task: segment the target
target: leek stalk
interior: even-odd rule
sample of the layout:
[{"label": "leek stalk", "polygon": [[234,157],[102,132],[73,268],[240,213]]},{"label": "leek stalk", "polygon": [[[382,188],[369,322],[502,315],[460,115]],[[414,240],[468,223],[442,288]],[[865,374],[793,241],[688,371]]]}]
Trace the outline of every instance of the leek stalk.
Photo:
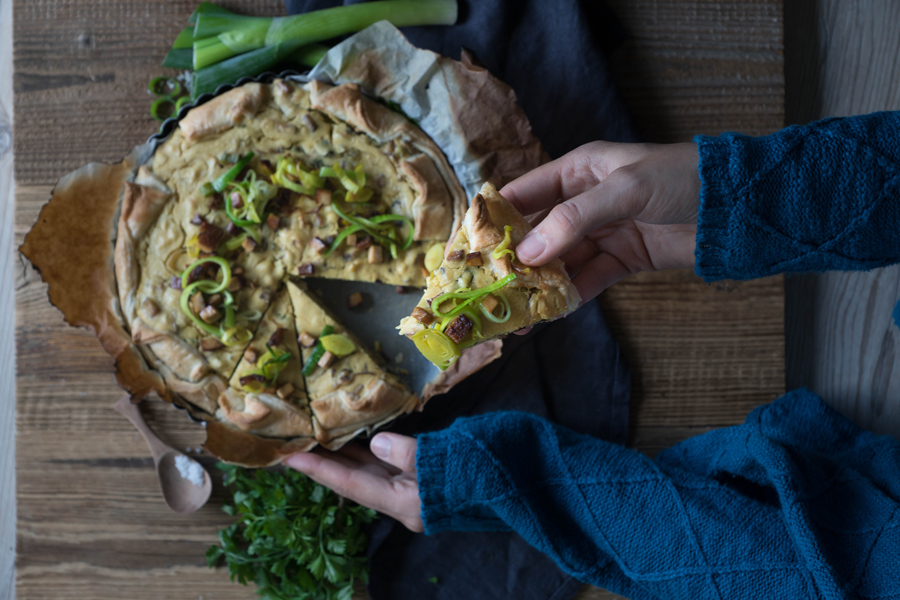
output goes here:
[{"label": "leek stalk", "polygon": [[361,30],[381,20],[387,20],[397,26],[430,25],[451,25],[456,22],[458,9],[456,0],[378,0],[363,3],[320,10],[288,17],[266,18],[205,11],[197,15],[194,32],[194,68],[198,70],[239,54],[268,46],[289,45],[288,54],[301,46]]}]

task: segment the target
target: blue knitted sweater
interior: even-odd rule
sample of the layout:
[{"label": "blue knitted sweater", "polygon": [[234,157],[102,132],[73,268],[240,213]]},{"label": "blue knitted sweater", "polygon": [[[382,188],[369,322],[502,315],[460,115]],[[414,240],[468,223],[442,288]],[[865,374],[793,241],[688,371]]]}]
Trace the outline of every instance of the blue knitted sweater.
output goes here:
[{"label": "blue knitted sweater", "polygon": [[[449,429],[419,437],[417,469],[426,532],[513,529],[577,578],[636,599],[900,598],[900,442],[861,430],[809,391],[799,390],[753,412],[745,424],[692,438],[650,459],[634,451],[570,431],[529,414],[505,412],[458,420]],[[751,278],[786,271],[872,268],[900,261],[900,115],[882,113],[863,117],[828,120],[758,139],[729,133],[716,138],[698,137],[702,186],[696,270],[707,280]]]}]

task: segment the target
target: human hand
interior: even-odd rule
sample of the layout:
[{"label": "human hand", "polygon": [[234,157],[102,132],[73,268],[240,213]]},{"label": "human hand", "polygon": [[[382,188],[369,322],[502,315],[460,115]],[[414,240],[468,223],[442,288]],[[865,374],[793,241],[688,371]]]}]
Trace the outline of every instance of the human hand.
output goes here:
[{"label": "human hand", "polygon": [[336,453],[323,450],[291,455],[281,462],[305,474],[315,481],[333,490],[338,494],[394,518],[414,532],[424,532],[416,473],[416,458],[417,442],[415,438],[389,433],[380,433],[373,437],[370,445],[371,451],[356,443],[349,443]]},{"label": "human hand", "polygon": [[692,143],[662,145],[592,142],[530,172],[505,186],[500,193],[536,226],[516,247],[517,258],[525,265],[540,266],[558,257],[563,260],[584,303],[620,279],[631,273],[693,266],[700,191],[698,146]]}]

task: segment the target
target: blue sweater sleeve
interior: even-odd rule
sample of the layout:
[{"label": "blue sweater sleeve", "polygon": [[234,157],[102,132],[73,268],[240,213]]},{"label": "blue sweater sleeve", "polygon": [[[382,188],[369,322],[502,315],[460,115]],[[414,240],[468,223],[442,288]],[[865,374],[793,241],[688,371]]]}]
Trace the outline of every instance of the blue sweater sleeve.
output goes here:
[{"label": "blue sweater sleeve", "polygon": [[900,596],[900,443],[861,430],[803,389],[753,412],[743,425],[698,436],[660,454],[656,461],[622,447],[575,433],[526,413],[498,413],[458,420],[450,429],[420,436],[417,463],[423,519],[429,535],[444,530],[514,530],[576,578],[636,599],[883,598]]},{"label": "blue sweater sleeve", "polygon": [[717,137],[696,136],[700,158],[701,193],[696,252],[696,272],[708,282],[724,278],[748,279],[786,272],[870,269],[900,262],[900,112],[885,112],[857,117],[824,120],[805,126],[792,126],[772,135],[755,138],[728,132]]}]

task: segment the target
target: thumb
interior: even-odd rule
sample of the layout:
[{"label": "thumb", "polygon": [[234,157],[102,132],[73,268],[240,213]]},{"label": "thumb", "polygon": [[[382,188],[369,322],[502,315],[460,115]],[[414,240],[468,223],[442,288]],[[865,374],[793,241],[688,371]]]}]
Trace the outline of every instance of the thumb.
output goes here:
[{"label": "thumb", "polygon": [[516,255],[525,265],[540,266],[556,258],[575,247],[587,234],[608,223],[630,217],[639,212],[641,208],[637,199],[641,197],[639,187],[628,166],[615,171],[594,187],[554,207],[549,213],[516,247]]},{"label": "thumb", "polygon": [[370,443],[370,448],[373,454],[383,461],[407,473],[416,474],[416,461],[417,439],[393,433],[378,433]]}]

